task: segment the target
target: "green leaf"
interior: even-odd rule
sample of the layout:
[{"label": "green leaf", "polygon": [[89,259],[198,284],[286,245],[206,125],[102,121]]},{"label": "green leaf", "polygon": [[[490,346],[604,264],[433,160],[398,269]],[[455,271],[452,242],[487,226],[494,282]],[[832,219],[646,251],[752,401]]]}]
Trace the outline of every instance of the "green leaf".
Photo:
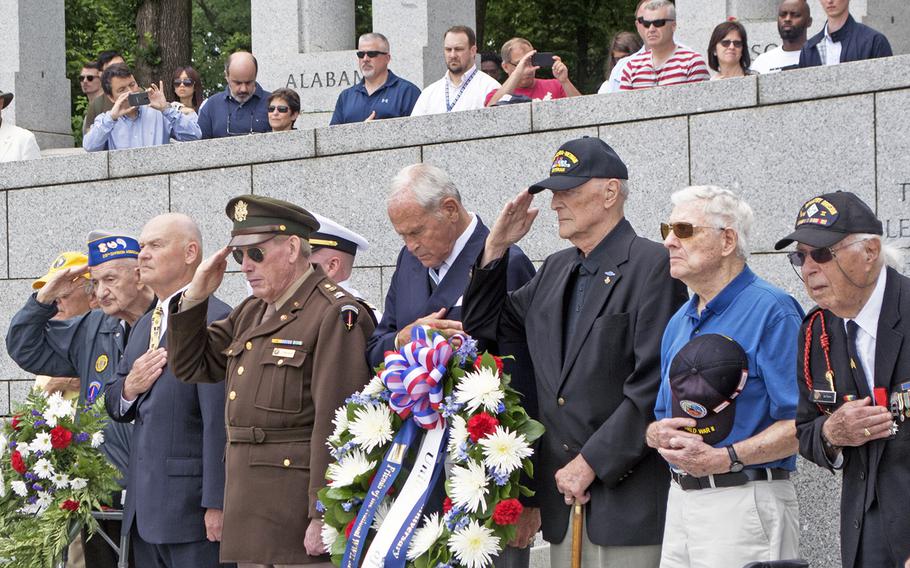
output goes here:
[{"label": "green leaf", "polygon": [[530,419],[528,421],[518,426],[517,431],[525,436],[526,440],[530,443],[540,438],[545,433],[545,427],[540,422]]}]

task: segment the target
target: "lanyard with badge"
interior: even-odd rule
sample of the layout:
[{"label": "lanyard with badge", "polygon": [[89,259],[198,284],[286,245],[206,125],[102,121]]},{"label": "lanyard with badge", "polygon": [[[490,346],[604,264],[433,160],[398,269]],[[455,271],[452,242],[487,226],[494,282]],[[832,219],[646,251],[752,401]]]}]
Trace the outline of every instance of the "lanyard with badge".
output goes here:
[{"label": "lanyard with badge", "polygon": [[450,104],[449,99],[449,80],[445,80],[445,96],[447,112],[451,112],[471,81],[478,71],[479,70],[475,67],[471,74],[466,78],[465,78],[454,99]]}]

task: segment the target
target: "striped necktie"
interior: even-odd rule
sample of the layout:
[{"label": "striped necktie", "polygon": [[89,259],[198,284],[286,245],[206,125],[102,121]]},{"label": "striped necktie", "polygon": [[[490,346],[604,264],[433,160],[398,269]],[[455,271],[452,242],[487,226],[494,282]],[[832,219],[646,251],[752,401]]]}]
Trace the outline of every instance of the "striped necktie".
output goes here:
[{"label": "striped necktie", "polygon": [[153,310],[151,329],[149,341],[149,350],[157,349],[159,345],[161,334],[163,311],[163,307],[159,305]]}]

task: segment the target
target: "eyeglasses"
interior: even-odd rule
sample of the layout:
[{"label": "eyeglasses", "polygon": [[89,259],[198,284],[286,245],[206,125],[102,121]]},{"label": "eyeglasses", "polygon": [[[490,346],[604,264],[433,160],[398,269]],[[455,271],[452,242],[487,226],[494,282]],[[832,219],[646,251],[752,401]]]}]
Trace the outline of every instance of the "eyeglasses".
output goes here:
[{"label": "eyeglasses", "polygon": [[262,248],[258,247],[249,247],[245,249],[237,248],[232,249],[232,255],[234,259],[238,264],[243,264],[244,252],[250,260],[256,263],[261,263],[264,258],[264,252]]},{"label": "eyeglasses", "polygon": [[80,82],[92,82],[100,77],[97,76],[91,75],[79,75],[78,78]]},{"label": "eyeglasses", "polygon": [[740,50],[743,46],[743,42],[740,40],[734,40],[724,39],[719,42],[722,47],[729,48],[731,45],[736,48]]},{"label": "eyeglasses", "polygon": [[245,106],[241,105],[227,115],[227,134],[230,136],[236,136],[252,134],[253,132],[253,116],[251,112],[247,112],[246,119],[250,120],[248,128],[244,128],[246,120],[242,118],[238,121],[237,115],[239,111],[243,110]]},{"label": "eyeglasses", "polygon": [[866,241],[867,239],[860,239],[849,243],[845,244],[835,248],[831,247],[827,247],[817,248],[807,252],[799,251],[789,252],[787,256],[791,264],[795,267],[803,267],[807,255],[817,264],[824,264],[836,258],[835,252],[844,248]]},{"label": "eyeglasses", "polygon": [[356,55],[358,59],[362,59],[366,56],[368,56],[372,59],[377,57],[380,55],[387,55],[389,52],[371,50],[369,51],[356,51]]},{"label": "eyeglasses", "polygon": [[188,87],[194,85],[194,80],[189,78],[185,79],[176,79],[173,81],[173,85],[175,88],[180,86],[184,86]]},{"label": "eyeglasses", "polygon": [[284,105],[280,105],[276,106],[275,105],[271,105],[267,107],[268,114],[276,111],[282,114],[289,112],[289,107]]},{"label": "eyeglasses", "polygon": [[661,28],[665,26],[668,22],[675,21],[675,19],[666,18],[651,20],[647,20],[642,17],[638,17],[637,22],[645,28],[649,28],[652,26],[656,28]]},{"label": "eyeglasses", "polygon": [[660,233],[663,239],[665,240],[671,232],[679,239],[684,239],[691,238],[694,234],[696,229],[705,229],[724,230],[720,227],[702,226],[698,226],[685,222],[680,222],[676,223],[660,223]]}]

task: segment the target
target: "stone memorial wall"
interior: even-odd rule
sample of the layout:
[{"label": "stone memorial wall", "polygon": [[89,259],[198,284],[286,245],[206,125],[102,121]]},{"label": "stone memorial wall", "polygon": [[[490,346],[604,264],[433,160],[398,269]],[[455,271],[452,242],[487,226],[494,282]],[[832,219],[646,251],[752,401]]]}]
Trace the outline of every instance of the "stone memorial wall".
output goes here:
[{"label": "stone memorial wall", "polygon": [[[629,165],[632,188],[627,215],[640,234],[658,239],[658,223],[670,214],[669,193],[689,184],[717,184],[739,191],[757,212],[750,264],[758,274],[794,294],[807,309],[811,304],[783,254],[773,252],[773,243],[791,229],[799,205],[814,194],[840,189],[853,190],[876,208],[890,240],[910,253],[910,137],[905,124],[910,111],[910,55],[772,75],[456,113],[119,151],[47,157],[37,161],[0,164],[0,325],[4,335],[11,318],[57,251],[82,248],[86,234],[96,227],[136,233],[150,216],[169,211],[185,212],[199,220],[208,252],[227,243],[230,224],[223,207],[231,196],[249,192],[290,200],[341,222],[369,237],[372,249],[358,256],[353,284],[381,306],[401,242],[388,223],[384,208],[389,181],[399,168],[421,160],[447,169],[460,189],[467,206],[489,224],[507,198],[546,175],[552,155],[561,143],[578,136],[599,136],[611,144]],[[817,566],[837,566],[837,478],[803,462],[797,481],[801,499],[804,554]],[[556,219],[545,193],[535,199],[543,211],[522,246],[537,261],[567,245],[557,237]],[[11,402],[20,401],[33,381],[0,350],[0,416],[8,413]],[[232,305],[246,294],[242,276],[232,271],[219,294]]]}]

